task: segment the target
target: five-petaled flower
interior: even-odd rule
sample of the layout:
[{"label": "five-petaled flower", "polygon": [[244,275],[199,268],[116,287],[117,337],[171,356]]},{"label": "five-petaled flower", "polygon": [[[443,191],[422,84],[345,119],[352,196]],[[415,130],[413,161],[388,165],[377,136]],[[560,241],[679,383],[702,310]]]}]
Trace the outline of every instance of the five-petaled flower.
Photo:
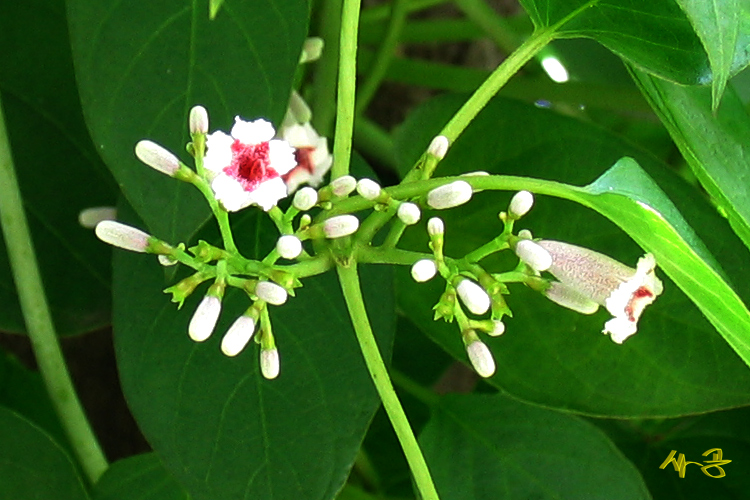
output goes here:
[{"label": "five-petaled flower", "polygon": [[286,141],[274,139],[275,131],[272,124],[262,119],[248,122],[236,117],[230,136],[220,130],[209,135],[206,140],[207,150],[204,160],[204,167],[212,174],[211,186],[217,199],[227,211],[236,211],[253,204],[260,206],[263,210],[268,211],[281,199],[287,196],[287,187],[281,177],[297,165],[294,150]]}]

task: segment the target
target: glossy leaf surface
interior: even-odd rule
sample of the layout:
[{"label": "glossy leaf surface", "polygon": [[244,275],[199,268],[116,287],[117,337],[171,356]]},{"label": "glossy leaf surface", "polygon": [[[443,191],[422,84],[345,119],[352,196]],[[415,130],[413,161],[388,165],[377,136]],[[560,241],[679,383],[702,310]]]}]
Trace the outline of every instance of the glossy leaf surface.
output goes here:
[{"label": "glossy leaf surface", "polygon": [[94,500],[144,500],[156,498],[163,500],[187,500],[191,498],[168,473],[155,453],[136,455],[113,463],[96,484],[93,495]]}]

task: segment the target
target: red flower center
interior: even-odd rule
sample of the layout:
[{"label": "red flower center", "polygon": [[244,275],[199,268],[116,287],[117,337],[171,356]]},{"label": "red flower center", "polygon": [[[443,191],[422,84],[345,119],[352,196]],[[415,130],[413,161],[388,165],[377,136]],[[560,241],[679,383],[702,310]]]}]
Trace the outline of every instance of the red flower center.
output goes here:
[{"label": "red flower center", "polygon": [[633,293],[630,301],[626,307],[625,311],[630,321],[637,321],[646,304],[640,304],[640,299],[654,297],[653,293],[646,286],[642,286]]},{"label": "red flower center", "polygon": [[280,176],[270,165],[269,150],[269,143],[265,142],[255,145],[246,145],[235,139],[231,147],[233,157],[230,165],[224,168],[224,172],[238,181],[246,191],[252,192],[263,182]]},{"label": "red flower center", "polygon": [[314,173],[314,166],[312,160],[312,155],[314,151],[314,147],[302,147],[296,148],[295,153],[295,159],[297,163],[297,167],[300,167],[312,174]]}]

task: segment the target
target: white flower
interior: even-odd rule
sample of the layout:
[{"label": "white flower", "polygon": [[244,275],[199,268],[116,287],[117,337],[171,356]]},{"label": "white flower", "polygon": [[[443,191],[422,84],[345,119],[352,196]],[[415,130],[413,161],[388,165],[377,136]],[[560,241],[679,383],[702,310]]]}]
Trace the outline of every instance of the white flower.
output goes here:
[{"label": "white flower", "polygon": [[357,231],[359,227],[359,221],[357,217],[353,215],[343,215],[339,216],[336,216],[326,220],[323,224],[323,231],[327,238],[332,239],[338,238],[350,235]]},{"label": "white flower", "polygon": [[176,156],[161,146],[149,140],[141,140],[136,144],[135,151],[136,155],[142,162],[160,172],[173,177],[180,168],[180,163]]},{"label": "white flower", "polygon": [[444,158],[447,153],[449,146],[449,140],[444,136],[440,135],[433,138],[428,148],[428,153],[436,157],[440,160]]},{"label": "white flower", "polygon": [[368,200],[374,200],[380,196],[381,190],[380,185],[376,182],[372,180],[367,178],[363,178],[358,181],[356,187],[358,193],[364,198]]},{"label": "white flower", "polygon": [[548,270],[552,264],[552,257],[548,251],[537,243],[529,239],[522,239],[516,243],[515,251],[519,258],[533,269],[540,272]]},{"label": "white flower", "polygon": [[534,195],[528,191],[523,190],[516,193],[512,198],[510,203],[508,212],[511,217],[515,219],[518,219],[530,211],[534,203]]},{"label": "white flower", "polygon": [[111,206],[103,206],[101,207],[92,207],[84,209],[79,213],[78,221],[81,226],[87,229],[92,229],[96,227],[99,222],[110,220],[116,220],[117,214],[116,208]]},{"label": "white flower", "polygon": [[294,259],[300,255],[302,251],[302,244],[298,237],[291,235],[283,235],[277,240],[276,249],[280,256],[286,259]]},{"label": "white flower", "polygon": [[438,217],[433,217],[428,220],[427,228],[429,236],[436,236],[444,234],[444,224],[442,220]]},{"label": "white flower", "polygon": [[416,204],[409,202],[404,202],[399,205],[397,212],[397,216],[403,223],[407,225],[411,225],[415,224],[419,221],[421,216],[421,212],[419,208]]},{"label": "white flower", "polygon": [[206,295],[197,308],[189,324],[188,331],[190,338],[197,342],[202,342],[209,338],[214,329],[221,311],[221,302],[219,298],[211,295]]},{"label": "white flower", "polygon": [[612,340],[619,344],[637,331],[637,323],[645,307],[652,303],[663,290],[662,282],[655,274],[656,261],[651,253],[639,259],[635,270],[609,257],[589,249],[551,240],[542,240],[537,243],[551,254],[553,261],[548,271],[559,280],[559,284],[552,283],[546,294],[550,299],[566,307],[588,314],[595,312],[599,305],[604,305],[613,318],[605,323],[603,333],[610,334]]},{"label": "white flower", "polygon": [[268,211],[281,199],[287,196],[287,187],[282,179],[296,164],[293,148],[286,141],[273,139],[275,132],[273,126],[263,119],[247,122],[237,117],[230,136],[219,130],[207,136],[207,152],[204,159],[204,166],[213,176],[211,186],[218,201],[229,211],[236,211],[253,204],[260,206],[263,210]]},{"label": "white flower", "polygon": [[471,199],[473,191],[471,185],[464,181],[459,180],[436,188],[430,191],[427,196],[427,204],[434,209],[446,209],[455,207],[463,204],[467,202]]},{"label": "white flower", "polygon": [[222,339],[221,348],[222,352],[227,356],[232,357],[237,355],[243,350],[254,334],[255,325],[255,321],[252,317],[243,315],[236,319]]},{"label": "white flower", "polygon": [[333,159],[329,152],[327,139],[318,134],[308,121],[302,124],[296,123],[283,126],[279,136],[294,147],[295,163],[292,169],[286,172],[283,178],[286,183],[289,193],[295,192],[301,184],[307,184],[317,187],[323,182],[323,178],[332,165]]},{"label": "white flower", "polygon": [[488,347],[482,342],[478,340],[475,340],[466,347],[469,359],[477,374],[484,378],[490,378],[495,372],[495,364],[494,359]]},{"label": "white flower", "polygon": [[260,365],[262,374],[267,380],[275,379],[278,375],[280,370],[280,366],[278,350],[275,348],[267,350],[262,349],[260,355]]},{"label": "white flower", "polygon": [[330,183],[332,190],[333,194],[340,197],[347,196],[355,190],[357,186],[357,182],[354,177],[349,175],[345,175],[337,178]]},{"label": "white flower", "polygon": [[430,259],[422,259],[413,264],[411,270],[411,275],[416,282],[425,282],[431,279],[436,275],[437,269],[435,262]]},{"label": "white flower", "polygon": [[456,288],[458,294],[462,301],[473,314],[481,315],[487,312],[491,305],[491,299],[484,289],[476,283],[468,279],[463,278]]},{"label": "white flower", "polygon": [[206,109],[202,106],[195,106],[190,110],[189,121],[189,127],[191,134],[206,134],[208,130],[208,115]]},{"label": "white flower", "polygon": [[281,305],[286,302],[288,295],[284,288],[270,281],[261,281],[256,285],[255,294],[262,300],[273,305]]},{"label": "white flower", "polygon": [[111,220],[107,220],[97,223],[95,233],[98,238],[106,243],[117,247],[136,252],[145,253],[149,246],[149,241],[152,237],[148,234],[136,228]]}]

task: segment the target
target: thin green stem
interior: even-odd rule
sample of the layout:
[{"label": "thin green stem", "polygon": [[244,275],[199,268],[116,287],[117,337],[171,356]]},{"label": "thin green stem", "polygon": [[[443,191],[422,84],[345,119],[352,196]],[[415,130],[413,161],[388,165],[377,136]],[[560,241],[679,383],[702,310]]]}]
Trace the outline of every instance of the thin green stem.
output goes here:
[{"label": "thin green stem", "polygon": [[440,401],[440,396],[431,390],[425,387],[399,370],[392,369],[390,371],[390,375],[394,385],[401,390],[407,393],[427,406],[435,406]]},{"label": "thin green stem", "polygon": [[352,144],[353,127],[355,112],[356,66],[357,36],[361,0],[344,0],[341,17],[341,26],[337,104],[335,131],[335,140],[333,150],[333,164],[331,170],[331,180],[348,174]]},{"label": "thin green stem", "polygon": [[335,111],[333,104],[336,98],[336,79],[338,72],[339,41],[342,4],[343,0],[323,0],[318,19],[319,23],[319,34],[323,38],[325,45],[322,55],[316,65],[313,83],[313,98],[308,101],[312,107],[312,119],[315,127],[322,135],[330,137],[333,130]]},{"label": "thin green stem", "polygon": [[474,118],[503,86],[515,74],[531,59],[554,38],[555,31],[551,29],[543,29],[535,32],[515,51],[509,55],[464,104],[439,134],[446,136],[452,144]]},{"label": "thin green stem", "polygon": [[357,95],[356,114],[360,114],[364,111],[376,92],[385,76],[390,62],[394,55],[401,33],[403,29],[408,11],[408,0],[393,0],[390,5],[391,11],[386,31],[376,53],[374,61],[369,69],[368,74]]},{"label": "thin green stem", "polygon": [[348,265],[338,265],[337,269],[343,293],[359,344],[363,354],[368,370],[404,452],[414,478],[415,482],[423,500],[438,500],[439,498],[418,443],[392,385],[384,362],[382,358],[369,322],[362,295],[357,268],[356,259],[352,258]]},{"label": "thin green stem", "polygon": [[[390,10],[388,4],[380,4],[380,5],[366,9],[363,13],[362,18],[362,22],[370,23],[383,21],[388,17]],[[409,13],[425,9],[448,2],[450,0],[409,0],[407,7]]]},{"label": "thin green stem", "polygon": [[501,16],[493,9],[489,5],[485,0],[454,0],[454,4],[473,22],[484,30],[501,49],[507,53],[514,52],[519,45],[518,38],[506,19]]},{"label": "thin green stem", "polygon": [[53,324],[42,281],[16,177],[2,109],[0,104],[0,222],[27,330],[42,378],[68,438],[86,476],[93,485],[108,467],[108,463],[89,423],[76,393],[63,356]]}]

